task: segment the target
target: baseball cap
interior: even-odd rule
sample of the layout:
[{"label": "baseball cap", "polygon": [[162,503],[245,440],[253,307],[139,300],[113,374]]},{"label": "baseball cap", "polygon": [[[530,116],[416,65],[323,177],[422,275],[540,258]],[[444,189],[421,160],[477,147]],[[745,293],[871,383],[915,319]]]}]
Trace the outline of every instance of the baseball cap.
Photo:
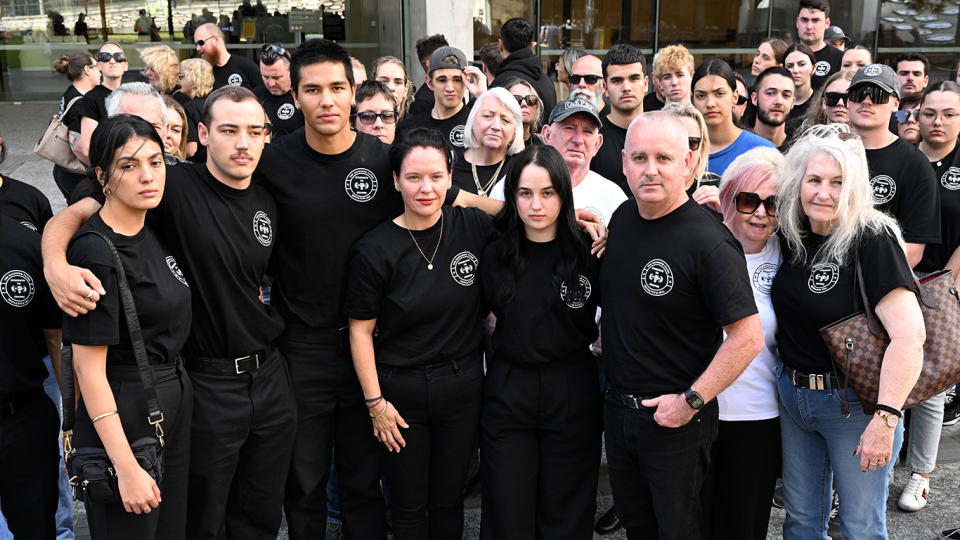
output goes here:
[{"label": "baseball cap", "polygon": [[439,48],[430,56],[429,69],[429,74],[440,69],[456,69],[461,70],[469,64],[463,52],[456,48],[447,46]]},{"label": "baseball cap", "polygon": [[849,90],[861,85],[871,84],[877,86],[899,98],[900,88],[900,84],[899,79],[892,68],[883,64],[872,64],[858,69],[851,82]]},{"label": "baseball cap", "polygon": [[845,35],[843,29],[837,26],[829,26],[824,33],[824,41],[829,42],[835,41],[839,39],[843,39],[846,43],[850,43],[851,39]]},{"label": "baseball cap", "polygon": [[595,106],[587,100],[579,96],[562,100],[555,106],[551,112],[548,121],[548,125],[565,119],[576,113],[586,113],[597,123],[598,127],[603,126]]}]

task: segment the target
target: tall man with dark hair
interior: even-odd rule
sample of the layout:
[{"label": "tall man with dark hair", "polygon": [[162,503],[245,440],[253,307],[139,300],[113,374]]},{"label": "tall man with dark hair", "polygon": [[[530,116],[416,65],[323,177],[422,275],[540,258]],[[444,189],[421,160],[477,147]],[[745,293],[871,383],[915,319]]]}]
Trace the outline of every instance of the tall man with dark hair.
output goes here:
[{"label": "tall man with dark hair", "polygon": [[894,61],[893,66],[900,82],[900,96],[901,100],[905,100],[916,97],[918,98],[926,87],[929,81],[930,62],[924,54],[915,52],[907,52],[899,55]]},{"label": "tall man with dark hair", "polygon": [[757,111],[756,118],[751,130],[756,134],[767,139],[783,151],[788,137],[786,130],[786,121],[795,100],[794,94],[795,86],[791,73],[783,67],[777,66],[772,66],[760,73],[757,78],[750,98]]},{"label": "tall man with dark hair", "polygon": [[492,87],[502,86],[514,78],[521,78],[531,83],[544,105],[541,117],[541,124],[546,125],[549,113],[556,104],[556,92],[552,81],[542,69],[540,57],[534,54],[533,49],[534,45],[535,29],[529,22],[521,18],[512,18],[504,23],[501,28],[501,36],[499,40],[500,53],[503,60],[498,69]]},{"label": "tall man with dark hair", "polygon": [[830,75],[839,71],[842,62],[843,52],[824,42],[824,33],[830,25],[830,0],[800,0],[796,24],[799,40],[813,50],[816,60],[811,79],[811,85],[814,90],[819,89]]},{"label": "tall man with dark hair", "polygon": [[269,44],[264,46],[260,56],[260,72],[263,84],[254,90],[271,123],[271,134],[274,139],[293,131],[303,126],[303,115],[297,107],[290,88],[290,53],[280,45]]},{"label": "tall man with dark hair", "polygon": [[[416,42],[416,50],[419,61],[423,69],[424,73],[429,73],[429,61],[432,54],[438,49],[449,45],[443,34],[436,34],[422,38]],[[434,107],[435,99],[433,92],[426,82],[418,88],[414,96],[414,100],[411,104],[408,110],[408,114],[414,115],[431,111]]]}]

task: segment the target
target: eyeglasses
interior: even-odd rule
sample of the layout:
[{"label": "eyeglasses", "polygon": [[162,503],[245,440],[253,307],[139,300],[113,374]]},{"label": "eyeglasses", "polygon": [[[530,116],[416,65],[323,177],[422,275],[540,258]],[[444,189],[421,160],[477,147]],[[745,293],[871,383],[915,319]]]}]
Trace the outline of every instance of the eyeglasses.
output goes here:
[{"label": "eyeglasses", "polygon": [[195,44],[198,47],[203,47],[208,40],[213,39],[213,36],[209,37],[211,38],[201,39],[196,41]]},{"label": "eyeglasses", "polygon": [[519,105],[523,105],[525,104],[531,107],[535,107],[539,102],[539,98],[535,95],[531,94],[526,96],[514,95]]},{"label": "eyeglasses", "polygon": [[271,65],[281,57],[285,58],[289,61],[291,57],[288,51],[280,45],[270,44],[266,44],[261,51],[260,60],[266,65]]},{"label": "eyeglasses", "polygon": [[589,75],[571,74],[568,77],[571,84],[580,84],[581,80],[585,80],[588,85],[592,85],[597,84],[598,81],[602,79],[602,75],[587,74]]},{"label": "eyeglasses", "polygon": [[126,61],[124,53],[120,52],[109,53],[107,52],[99,52],[97,55],[97,60],[102,63],[108,63],[112,59],[118,63],[122,63]]},{"label": "eyeglasses", "polygon": [[738,96],[738,97],[736,105],[739,106],[745,105],[747,102],[747,97],[743,95]]},{"label": "eyeglasses", "polygon": [[839,105],[842,100],[845,107],[846,105],[848,94],[844,92],[825,92],[824,97],[825,105],[831,107],[835,107]]},{"label": "eyeglasses", "polygon": [[772,195],[765,199],[761,199],[757,193],[749,192],[739,192],[735,197],[736,210],[741,213],[748,214],[753,214],[759,207],[762,203],[767,215],[776,216],[776,195]]},{"label": "eyeglasses", "polygon": [[694,151],[698,151],[702,142],[702,137],[688,137],[689,150]]},{"label": "eyeglasses", "polygon": [[899,110],[894,112],[898,124],[905,124],[910,121],[911,116],[914,120],[919,121],[919,116],[920,112],[919,108],[914,110]]},{"label": "eyeglasses", "polygon": [[359,120],[361,124],[368,125],[374,124],[379,117],[384,124],[392,124],[396,122],[398,115],[398,110],[393,110],[391,111],[384,111],[377,113],[370,111],[359,112],[354,115],[353,116]]},{"label": "eyeglasses", "polygon": [[848,94],[849,100],[858,103],[862,102],[869,96],[873,104],[877,105],[886,104],[889,100],[892,94],[878,86],[870,85],[865,85],[849,89]]}]

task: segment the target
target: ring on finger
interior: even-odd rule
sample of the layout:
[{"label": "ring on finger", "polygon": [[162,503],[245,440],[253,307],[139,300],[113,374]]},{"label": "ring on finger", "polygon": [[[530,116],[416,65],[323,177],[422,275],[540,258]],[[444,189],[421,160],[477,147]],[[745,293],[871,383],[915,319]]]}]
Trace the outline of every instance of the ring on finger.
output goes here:
[{"label": "ring on finger", "polygon": [[94,294],[94,290],[92,288],[89,293],[85,296],[84,295],[84,299],[89,300],[91,300]]},{"label": "ring on finger", "polygon": [[79,313],[81,309],[82,309],[80,305],[76,304],[78,305],[75,305],[74,310],[78,313]]}]

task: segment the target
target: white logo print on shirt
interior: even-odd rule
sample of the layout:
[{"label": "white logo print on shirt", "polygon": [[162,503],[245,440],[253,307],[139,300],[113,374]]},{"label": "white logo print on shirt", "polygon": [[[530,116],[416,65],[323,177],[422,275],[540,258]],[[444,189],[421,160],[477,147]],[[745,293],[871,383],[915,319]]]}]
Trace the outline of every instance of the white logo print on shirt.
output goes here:
[{"label": "white logo print on shirt", "polygon": [[951,167],[941,176],[941,185],[948,190],[956,190],[960,189],[960,168],[955,167]]},{"label": "white logo print on shirt", "polygon": [[578,285],[574,287],[568,288],[565,280],[561,285],[560,290],[560,297],[567,306],[573,309],[579,309],[583,307],[591,295],[592,291],[592,286],[588,279],[582,275],[578,275]]},{"label": "white logo print on shirt", "polygon": [[464,147],[464,135],[465,125],[456,125],[450,132],[449,136],[449,140],[451,144],[457,147]]},{"label": "white logo print on shirt", "polygon": [[839,267],[833,263],[819,263],[812,267],[808,281],[808,287],[810,291],[819,294],[827,292],[835,286],[839,278]]},{"label": "white logo print on shirt", "polygon": [[0,280],[0,294],[7,303],[14,307],[24,307],[28,305],[34,297],[35,289],[34,282],[31,276],[26,272],[19,270],[10,270],[4,274]]},{"label": "white logo print on shirt", "polygon": [[289,103],[285,103],[279,107],[277,111],[277,115],[278,119],[285,120],[292,118],[295,113],[295,109],[294,105]]},{"label": "white logo print on shirt", "polygon": [[256,238],[263,246],[270,246],[273,240],[272,227],[271,221],[268,215],[262,211],[257,211],[254,216],[253,221],[253,231]]},{"label": "white logo print on shirt", "polygon": [[455,282],[462,286],[470,286],[474,283],[479,262],[476,256],[469,251],[462,251],[452,258],[450,266],[450,273]]},{"label": "white logo print on shirt", "polygon": [[753,284],[755,289],[765,294],[770,294],[773,280],[779,267],[778,265],[771,263],[761,263],[755,270],[752,277]]},{"label": "white logo print on shirt", "polygon": [[830,64],[826,61],[820,61],[815,64],[814,75],[817,76],[825,76],[829,74],[830,68]]},{"label": "white logo print on shirt", "polygon": [[229,85],[238,86],[242,85],[242,75],[234,73],[229,76],[227,81]]},{"label": "white logo print on shirt", "polygon": [[182,272],[179,268],[175,259],[173,256],[166,256],[165,260],[174,277],[184,285],[189,287],[189,286]]},{"label": "white logo print on shirt", "polygon": [[364,168],[356,168],[349,173],[345,180],[345,190],[349,197],[355,201],[360,202],[366,202],[372,199],[376,195],[378,188],[378,180],[374,173],[368,169]]},{"label": "white logo print on shirt", "polygon": [[895,196],[897,189],[897,185],[891,177],[886,175],[879,175],[871,178],[870,183],[873,190],[873,199],[874,205],[879,205],[887,203]]},{"label": "white logo print on shirt", "polygon": [[646,264],[642,270],[640,278],[642,287],[647,294],[657,297],[666,295],[671,291],[674,285],[674,278],[672,270],[668,264],[662,259],[653,259]]}]

